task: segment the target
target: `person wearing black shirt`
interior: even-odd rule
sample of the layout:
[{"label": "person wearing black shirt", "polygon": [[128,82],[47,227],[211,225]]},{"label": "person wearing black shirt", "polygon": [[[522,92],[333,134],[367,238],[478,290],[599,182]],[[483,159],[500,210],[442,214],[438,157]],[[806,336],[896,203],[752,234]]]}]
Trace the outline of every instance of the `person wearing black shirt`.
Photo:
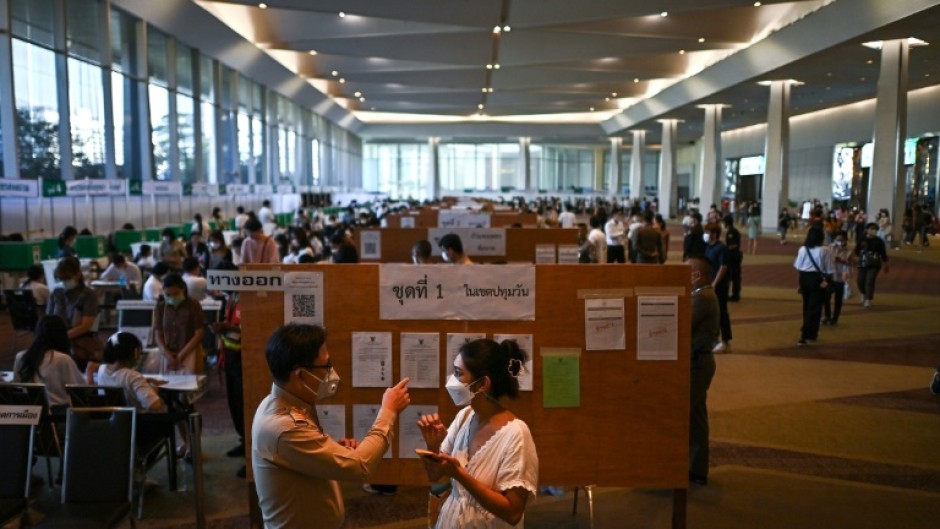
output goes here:
[{"label": "person wearing black shirt", "polygon": [[707,246],[705,255],[710,264],[712,269],[711,284],[718,300],[719,310],[719,320],[721,335],[721,340],[716,346],[713,352],[729,352],[732,333],[728,308],[728,299],[730,280],[728,270],[731,258],[729,250],[721,241],[721,233],[722,229],[720,224],[710,224],[706,226],[705,233]]},{"label": "person wearing black shirt", "polygon": [[724,217],[722,221],[725,227],[725,244],[729,256],[728,271],[731,293],[727,301],[736,302],[740,300],[741,286],[741,270],[743,258],[743,253],[741,250],[741,235],[734,225],[734,220],[733,216],[729,214]]},{"label": "person wearing black shirt", "polygon": [[854,252],[856,263],[858,268],[857,281],[857,286],[862,296],[862,303],[865,308],[870,307],[874,296],[876,279],[879,273],[883,269],[885,274],[889,273],[888,256],[884,241],[877,236],[878,225],[872,222],[865,225],[865,238],[861,239],[856,246]]}]

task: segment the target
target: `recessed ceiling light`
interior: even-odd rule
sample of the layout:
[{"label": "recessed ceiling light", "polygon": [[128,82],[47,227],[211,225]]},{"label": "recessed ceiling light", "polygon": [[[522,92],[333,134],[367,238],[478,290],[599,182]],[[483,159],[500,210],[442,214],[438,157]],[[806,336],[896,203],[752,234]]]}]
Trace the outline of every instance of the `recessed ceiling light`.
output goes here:
[{"label": "recessed ceiling light", "polygon": [[493,69],[493,65],[491,64],[487,64],[486,67],[486,69]]},{"label": "recessed ceiling light", "polygon": [[481,103],[482,104],[478,104],[477,107],[479,110],[483,110],[484,109],[484,105]]},{"label": "recessed ceiling light", "polygon": [[487,89],[488,94],[489,93],[493,93],[494,89],[491,87]]},{"label": "recessed ceiling light", "polygon": [[873,60],[870,59],[866,61],[866,64],[873,64]]},{"label": "recessed ceiling light", "polygon": [[865,77],[861,77],[860,80],[861,81],[866,81],[866,78]]},{"label": "recessed ceiling light", "polygon": [[506,25],[501,29],[505,32],[509,32],[511,31],[511,27],[508,25]]},{"label": "recessed ceiling light", "polygon": [[617,97],[618,93],[616,92],[612,92],[611,95],[613,97]]},{"label": "recessed ceiling light", "polygon": [[756,7],[759,7],[763,4],[759,1],[755,1],[753,5]]},{"label": "recessed ceiling light", "polygon": [[698,40],[699,43],[703,43],[705,42],[705,38],[704,37],[700,37]]},{"label": "recessed ceiling light", "polygon": [[832,72],[828,72],[826,75],[828,76],[826,77],[831,77],[833,76]]},{"label": "recessed ceiling light", "polygon": [[487,91],[487,88],[485,87],[484,87],[480,90],[484,93],[488,92]]},{"label": "recessed ceiling light", "polygon": [[924,76],[925,77],[930,77],[930,74],[929,73],[925,73]]},{"label": "recessed ceiling light", "polygon": [[371,107],[370,109],[371,111],[375,111],[375,107]]},{"label": "recessed ceiling light", "polygon": [[338,71],[334,70],[330,73],[335,77],[338,76]]},{"label": "recessed ceiling light", "polygon": [[342,85],[343,84],[346,82],[345,78],[340,78],[339,81]]},{"label": "recessed ceiling light", "polygon": [[680,50],[679,53],[681,55],[685,54],[685,50]]},{"label": "recessed ceiling light", "polygon": [[267,4],[262,2],[263,3],[259,3],[258,6],[261,9],[266,9],[268,7]]},{"label": "recessed ceiling light", "polygon": [[639,78],[634,78],[633,82],[636,83],[638,83],[639,82]]},{"label": "recessed ceiling light", "polygon": [[500,26],[496,25],[495,27],[494,25],[492,32],[495,34],[499,34],[502,30],[502,28]]},{"label": "recessed ceiling light", "polygon": [[345,12],[341,11],[338,14],[340,18],[345,18],[346,14]]},{"label": "recessed ceiling light", "polygon": [[494,69],[500,69],[500,64],[497,63],[493,65]]},{"label": "recessed ceiling light", "polygon": [[365,98],[363,97],[359,97],[359,101],[362,102],[366,101],[365,100]]},{"label": "recessed ceiling light", "polygon": [[595,107],[591,106],[589,110],[592,112],[594,112],[595,111]]},{"label": "recessed ceiling light", "polygon": [[660,13],[661,18],[662,17],[666,17],[668,16],[668,12],[666,11],[664,11]]},{"label": "recessed ceiling light", "polygon": [[310,50],[308,53],[311,55],[317,55],[317,51],[315,50]]},{"label": "recessed ceiling light", "polygon": [[355,97],[361,97],[362,95],[362,93],[360,91],[356,91],[354,94]]},{"label": "recessed ceiling light", "polygon": [[605,97],[605,102],[609,102],[610,101],[610,97]]}]

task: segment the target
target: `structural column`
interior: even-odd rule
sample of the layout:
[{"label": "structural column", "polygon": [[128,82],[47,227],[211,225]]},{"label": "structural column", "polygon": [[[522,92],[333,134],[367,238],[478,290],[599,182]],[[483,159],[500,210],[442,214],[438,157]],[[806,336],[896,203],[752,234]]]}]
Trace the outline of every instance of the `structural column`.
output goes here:
[{"label": "structural column", "polygon": [[722,180],[720,128],[722,105],[704,105],[703,108],[705,112],[700,184],[701,186],[699,194],[700,204],[700,210],[706,210],[712,204],[718,204],[721,198],[721,184]]},{"label": "structural column", "polygon": [[645,149],[645,140],[646,130],[632,130],[633,140],[631,158],[630,185],[630,198],[634,201],[638,203],[642,200],[645,195],[643,185],[643,157]]},{"label": "structural column", "polygon": [[433,200],[439,199],[441,194],[440,170],[439,161],[439,147],[440,137],[430,137],[428,140],[429,152],[428,183],[428,188],[430,191],[428,199]]},{"label": "structural column", "polygon": [[674,205],[677,193],[676,168],[677,126],[678,120],[673,119],[661,120],[662,128],[662,133],[658,187],[658,199],[659,205],[658,212],[667,220],[677,213]]},{"label": "structural column", "polygon": [[613,195],[617,195],[621,194],[622,182],[622,165],[621,156],[623,139],[620,137],[610,137],[610,149],[608,169],[608,183],[609,187],[608,191]]},{"label": "structural column", "polygon": [[906,40],[883,41],[881,53],[881,65],[877,91],[874,134],[873,138],[874,146],[872,168],[869,180],[868,199],[866,210],[870,219],[874,219],[878,210],[885,207],[889,210],[893,223],[894,241],[899,241],[902,232],[901,223],[905,207],[906,189],[906,177],[903,166],[903,152],[906,130],[909,45]]},{"label": "structural column", "polygon": [[518,168],[519,174],[517,178],[517,182],[522,182],[524,191],[537,191],[537,182],[532,181],[530,149],[531,138],[527,137],[519,137],[519,161]]},{"label": "structural column", "polygon": [[777,231],[778,215],[781,209],[787,205],[789,200],[788,181],[790,94],[792,80],[777,80],[770,83],[770,97],[768,106],[767,131],[765,150],[765,166],[761,194],[761,223],[762,231],[769,232]]}]

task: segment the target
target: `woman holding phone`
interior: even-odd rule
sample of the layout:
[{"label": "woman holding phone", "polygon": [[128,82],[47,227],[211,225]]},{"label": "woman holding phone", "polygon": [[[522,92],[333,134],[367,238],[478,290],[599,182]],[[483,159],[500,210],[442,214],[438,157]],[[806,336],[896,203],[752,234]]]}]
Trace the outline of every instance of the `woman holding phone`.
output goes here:
[{"label": "woman holding phone", "polygon": [[518,376],[523,372],[527,357],[515,341],[507,340],[500,343],[486,339],[479,339],[463,345],[454,363],[454,372],[445,386],[457,406],[465,406],[447,429],[436,414],[422,416],[418,422],[429,451],[422,456],[429,477],[433,483],[444,477],[450,478],[452,492],[443,504],[436,528],[522,528],[526,503],[537,491],[538,459],[533,439],[526,424],[500,403],[501,397],[517,398],[519,390]]}]

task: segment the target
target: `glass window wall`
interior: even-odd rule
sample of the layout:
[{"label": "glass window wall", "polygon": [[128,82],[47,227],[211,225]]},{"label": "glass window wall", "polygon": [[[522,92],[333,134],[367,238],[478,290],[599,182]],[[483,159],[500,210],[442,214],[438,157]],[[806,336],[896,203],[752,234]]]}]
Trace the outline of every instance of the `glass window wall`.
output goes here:
[{"label": "glass window wall", "polygon": [[70,121],[71,129],[73,174],[75,178],[104,178],[105,150],[104,92],[101,68],[77,59],[69,58],[68,63]]},{"label": "glass window wall", "polygon": [[157,180],[170,180],[172,176],[170,158],[170,134],[169,91],[161,85],[148,84],[151,136],[153,158],[152,162],[153,172],[153,178]]},{"label": "glass window wall", "polygon": [[141,84],[117,72],[112,72],[112,97],[115,143],[115,159],[118,178],[131,179],[141,179],[140,154],[140,124],[134,109]]},{"label": "glass window wall", "polygon": [[13,35],[27,41],[43,45],[49,48],[55,48],[55,17],[54,13],[55,5],[54,0],[11,0],[12,30]]},{"label": "glass window wall", "polygon": [[17,145],[21,178],[60,178],[59,114],[56,88],[58,84],[55,65],[55,54],[50,50],[13,38],[12,43],[15,101],[16,109]]},{"label": "glass window wall", "polygon": [[179,180],[188,184],[196,181],[195,152],[196,148],[194,102],[193,98],[179,93],[176,97],[177,105],[177,130],[178,138],[177,143],[179,154]]},{"label": "glass window wall", "polygon": [[101,0],[69,0],[66,4],[67,10],[67,46],[69,55],[100,65],[102,61],[101,45],[102,25],[102,12],[103,6]]}]

